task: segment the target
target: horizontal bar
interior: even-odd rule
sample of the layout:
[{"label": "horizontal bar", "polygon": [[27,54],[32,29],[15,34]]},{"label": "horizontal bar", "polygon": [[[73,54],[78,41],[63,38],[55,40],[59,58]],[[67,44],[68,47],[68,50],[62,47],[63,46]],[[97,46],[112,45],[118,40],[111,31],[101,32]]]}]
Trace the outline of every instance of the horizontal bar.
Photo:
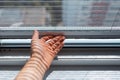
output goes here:
[{"label": "horizontal bar", "polygon": [[10,38],[18,39],[22,38],[20,39],[30,39],[32,36],[33,30],[39,30],[40,34],[40,35],[44,35],[44,34],[48,33],[49,36],[49,33],[58,33],[62,34],[66,36],[66,38],[107,38],[105,39],[112,38],[120,38],[120,27],[88,27],[90,26],[86,27],[81,27],[83,26],[79,27],[71,26],[72,27],[68,26],[64,27],[63,26],[55,27],[43,27],[45,26],[37,27],[16,27],[12,26],[14,27],[0,27],[0,38],[3,39],[9,39],[7,38],[11,39]]},{"label": "horizontal bar", "polygon": [[61,55],[63,56],[59,55],[57,56],[57,60],[69,59],[73,59],[71,60],[76,59],[120,59],[120,56],[118,55],[77,55],[73,56],[75,55],[69,55],[65,56]]},{"label": "horizontal bar", "polygon": [[46,30],[47,31],[48,30],[53,31],[57,30],[61,31],[65,31],[66,29],[66,31],[73,30],[71,31],[77,30],[84,31],[82,30],[87,31],[92,30],[90,31],[96,30],[94,31],[98,30],[100,31],[103,30],[120,30],[120,27],[111,27],[101,26],[103,27],[98,26],[94,27],[90,26],[82,26],[78,27],[74,26],[59,26],[53,27],[51,26],[47,27],[43,26],[35,27],[36,26],[30,27],[25,26],[27,27],[23,26],[24,27],[2,27],[1,25],[0,30],[17,30],[15,31],[24,30],[36,30],[34,29],[41,30]]},{"label": "horizontal bar", "polygon": [[58,60],[53,61],[53,65],[120,65],[120,59],[76,59],[78,60],[64,59],[66,60],[62,60],[56,61]]},{"label": "horizontal bar", "polygon": [[94,55],[88,55],[90,56],[86,55],[88,56],[75,55],[77,56],[72,55],[70,56],[57,56],[57,60],[55,60],[53,61],[53,65],[120,65],[119,59],[120,61],[120,56],[116,55],[106,55],[108,56],[104,55],[96,55],[98,56]]},{"label": "horizontal bar", "polygon": [[[54,59],[53,63],[51,64],[54,65],[120,65],[120,56],[111,56],[113,55],[106,56],[102,55],[104,56],[94,56],[90,55],[92,56],[57,56],[57,59]],[[3,56],[5,57],[0,57],[0,65],[24,65],[27,61],[29,58],[29,56]]]},{"label": "horizontal bar", "polygon": [[[120,47],[120,39],[67,39],[63,42],[65,43],[64,47]],[[0,47],[30,47],[31,41],[31,39],[1,39],[0,42]]]}]

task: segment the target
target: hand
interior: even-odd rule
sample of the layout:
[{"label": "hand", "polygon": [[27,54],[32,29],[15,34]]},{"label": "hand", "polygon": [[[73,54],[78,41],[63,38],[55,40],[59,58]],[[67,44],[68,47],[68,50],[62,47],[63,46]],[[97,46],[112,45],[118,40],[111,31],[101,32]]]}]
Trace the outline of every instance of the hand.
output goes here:
[{"label": "hand", "polygon": [[40,39],[39,38],[39,33],[36,29],[33,34],[31,47],[32,49],[32,54],[33,52],[32,56],[37,55],[37,56],[41,56],[43,60],[42,61],[47,67],[48,69],[49,67],[49,66],[56,55],[62,48],[64,44],[65,37],[63,36],[45,36]]},{"label": "hand", "polygon": [[49,67],[57,53],[60,51],[64,44],[63,42],[65,38],[64,36],[49,36],[41,37],[43,38],[39,39],[39,33],[37,30],[33,32],[35,33],[33,34],[31,47],[32,51],[32,55],[30,59],[28,61],[24,66],[15,79],[16,80],[27,80],[25,79],[30,80],[43,80],[43,77],[45,73]]}]

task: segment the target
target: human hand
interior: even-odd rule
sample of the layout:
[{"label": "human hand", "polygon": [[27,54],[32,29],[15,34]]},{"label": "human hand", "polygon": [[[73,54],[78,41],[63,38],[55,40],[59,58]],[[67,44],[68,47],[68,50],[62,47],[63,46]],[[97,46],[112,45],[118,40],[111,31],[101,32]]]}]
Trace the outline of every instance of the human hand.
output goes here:
[{"label": "human hand", "polygon": [[32,38],[32,42],[31,46],[32,52],[33,53],[32,56],[36,55],[37,56],[41,56],[43,60],[42,61],[46,66],[48,69],[52,61],[56,55],[62,48],[64,44],[65,37],[63,36],[45,36],[39,39],[39,32],[36,30],[35,30]]}]

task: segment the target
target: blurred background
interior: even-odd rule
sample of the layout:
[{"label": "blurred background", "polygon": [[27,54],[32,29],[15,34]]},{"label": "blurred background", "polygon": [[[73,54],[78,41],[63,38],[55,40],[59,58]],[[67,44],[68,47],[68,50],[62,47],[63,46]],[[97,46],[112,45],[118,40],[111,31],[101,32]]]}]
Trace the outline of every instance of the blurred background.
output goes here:
[{"label": "blurred background", "polygon": [[111,27],[120,26],[120,1],[118,0],[0,0],[0,25],[1,27],[16,26],[30,26],[34,27],[41,26],[71,26],[69,27],[76,26],[102,26]]}]

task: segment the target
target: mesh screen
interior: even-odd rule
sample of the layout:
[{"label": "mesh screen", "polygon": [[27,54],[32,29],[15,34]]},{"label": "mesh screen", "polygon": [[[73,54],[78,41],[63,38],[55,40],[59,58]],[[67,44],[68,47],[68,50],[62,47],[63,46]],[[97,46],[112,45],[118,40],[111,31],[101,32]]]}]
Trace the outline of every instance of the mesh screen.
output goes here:
[{"label": "mesh screen", "polygon": [[0,26],[4,27],[5,26],[9,27],[10,26],[33,26],[31,27],[38,26],[105,26],[109,27],[116,26],[120,26],[120,8],[119,3],[120,5],[120,0],[0,0]]}]

